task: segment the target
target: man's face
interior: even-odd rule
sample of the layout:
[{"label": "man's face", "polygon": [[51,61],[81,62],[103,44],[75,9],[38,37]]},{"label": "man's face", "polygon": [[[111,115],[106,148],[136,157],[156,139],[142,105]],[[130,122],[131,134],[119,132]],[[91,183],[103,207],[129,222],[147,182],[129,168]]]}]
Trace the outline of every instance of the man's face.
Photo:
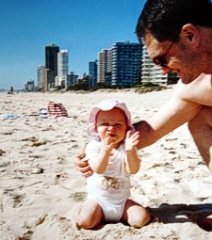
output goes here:
[{"label": "man's face", "polygon": [[192,48],[183,44],[181,41],[176,42],[168,41],[160,42],[156,39],[155,39],[151,33],[146,33],[144,40],[147,47],[148,54],[155,64],[161,67],[164,74],[171,72],[175,72],[182,79],[183,83],[187,84],[191,82],[200,75],[201,71],[199,67],[200,65],[196,52],[192,51]]}]

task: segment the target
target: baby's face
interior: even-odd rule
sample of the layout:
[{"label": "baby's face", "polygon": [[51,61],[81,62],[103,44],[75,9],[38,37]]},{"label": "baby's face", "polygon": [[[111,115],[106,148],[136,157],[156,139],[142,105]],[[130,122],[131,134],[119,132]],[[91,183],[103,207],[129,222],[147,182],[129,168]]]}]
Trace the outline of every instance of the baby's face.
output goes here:
[{"label": "baby's face", "polygon": [[109,144],[112,143],[116,144],[119,143],[124,140],[128,126],[127,127],[127,122],[125,114],[118,108],[113,108],[112,110],[106,111],[101,111],[98,113],[96,122],[97,132],[101,140]]}]

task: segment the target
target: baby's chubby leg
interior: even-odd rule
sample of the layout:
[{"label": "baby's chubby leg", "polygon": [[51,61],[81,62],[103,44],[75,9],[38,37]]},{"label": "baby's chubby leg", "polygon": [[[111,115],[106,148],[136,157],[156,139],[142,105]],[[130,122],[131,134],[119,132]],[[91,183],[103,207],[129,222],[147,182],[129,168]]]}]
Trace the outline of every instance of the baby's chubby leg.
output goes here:
[{"label": "baby's chubby leg", "polygon": [[76,217],[76,223],[78,228],[91,229],[92,229],[100,225],[100,224],[103,219],[103,213],[101,208],[97,202],[95,200],[91,199],[87,199],[82,205],[77,216]]},{"label": "baby's chubby leg", "polygon": [[140,228],[142,227],[149,222],[150,222],[151,218],[150,213],[143,207],[139,204],[135,202],[132,200],[128,199],[125,205],[124,213],[123,214],[122,219],[123,221],[128,223],[131,226],[136,228]]}]

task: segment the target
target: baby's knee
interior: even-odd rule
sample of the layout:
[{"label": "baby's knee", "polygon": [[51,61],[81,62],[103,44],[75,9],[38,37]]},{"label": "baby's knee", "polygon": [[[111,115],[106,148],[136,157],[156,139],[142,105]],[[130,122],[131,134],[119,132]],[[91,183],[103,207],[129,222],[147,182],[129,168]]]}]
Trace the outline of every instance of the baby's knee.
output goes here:
[{"label": "baby's knee", "polygon": [[97,209],[96,210],[96,211],[92,213],[86,214],[85,213],[80,215],[76,222],[78,228],[91,229],[98,227],[100,225],[102,218],[101,209],[99,208]]},{"label": "baby's knee", "polygon": [[150,222],[151,218],[150,214],[149,213],[146,209],[144,209],[138,214],[136,214],[132,217],[134,218],[129,219],[129,222],[130,226],[137,228],[141,228],[142,227],[148,223]]},{"label": "baby's knee", "polygon": [[87,229],[91,229],[95,227],[93,221],[90,219],[78,219],[76,222],[77,227],[80,229],[80,228]]}]

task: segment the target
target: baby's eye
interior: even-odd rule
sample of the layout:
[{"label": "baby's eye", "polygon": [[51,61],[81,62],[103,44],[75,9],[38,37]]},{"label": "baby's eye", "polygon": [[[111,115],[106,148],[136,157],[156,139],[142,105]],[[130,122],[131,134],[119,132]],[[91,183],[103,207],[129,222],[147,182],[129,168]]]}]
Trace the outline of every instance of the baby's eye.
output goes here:
[{"label": "baby's eye", "polygon": [[119,128],[123,125],[120,123],[116,123],[114,126],[118,128]]},{"label": "baby's eye", "polygon": [[99,124],[101,125],[99,126],[109,126],[109,124],[105,122],[103,122]]}]

